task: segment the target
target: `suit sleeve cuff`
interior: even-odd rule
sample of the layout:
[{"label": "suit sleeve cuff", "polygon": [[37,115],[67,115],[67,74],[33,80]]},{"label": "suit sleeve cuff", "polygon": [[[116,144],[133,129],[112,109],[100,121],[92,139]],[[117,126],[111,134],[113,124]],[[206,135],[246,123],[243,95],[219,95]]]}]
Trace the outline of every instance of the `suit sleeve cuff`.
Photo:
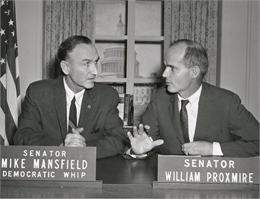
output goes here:
[{"label": "suit sleeve cuff", "polygon": [[213,142],[213,156],[223,156],[223,151],[222,153],[221,147],[219,142]]},{"label": "suit sleeve cuff", "polygon": [[146,153],[144,154],[135,154],[131,153],[132,149],[130,147],[125,153],[135,159],[142,159],[148,156],[147,155]]}]

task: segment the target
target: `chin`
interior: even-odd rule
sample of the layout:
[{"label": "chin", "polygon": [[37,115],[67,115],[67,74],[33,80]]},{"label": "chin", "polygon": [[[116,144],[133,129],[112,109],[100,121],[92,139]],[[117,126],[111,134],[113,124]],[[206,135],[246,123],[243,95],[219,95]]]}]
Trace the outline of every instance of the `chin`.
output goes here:
[{"label": "chin", "polygon": [[88,83],[84,85],[84,88],[87,89],[92,89],[94,86],[94,82],[90,83]]},{"label": "chin", "polygon": [[173,88],[169,86],[167,86],[167,90],[171,93],[176,93],[177,92],[176,89]]}]

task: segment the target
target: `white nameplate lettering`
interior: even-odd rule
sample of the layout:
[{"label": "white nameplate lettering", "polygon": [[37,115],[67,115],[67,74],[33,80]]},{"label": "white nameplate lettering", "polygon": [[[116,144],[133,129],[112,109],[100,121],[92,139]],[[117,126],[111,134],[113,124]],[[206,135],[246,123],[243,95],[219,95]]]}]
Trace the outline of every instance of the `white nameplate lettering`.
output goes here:
[{"label": "white nameplate lettering", "polygon": [[185,156],[162,155],[158,155],[158,182],[168,183],[206,183],[235,184],[259,184],[259,157],[241,158],[214,157]]},{"label": "white nameplate lettering", "polygon": [[35,146],[1,146],[1,180],[37,180],[70,181],[96,181],[96,147],[75,147]]}]

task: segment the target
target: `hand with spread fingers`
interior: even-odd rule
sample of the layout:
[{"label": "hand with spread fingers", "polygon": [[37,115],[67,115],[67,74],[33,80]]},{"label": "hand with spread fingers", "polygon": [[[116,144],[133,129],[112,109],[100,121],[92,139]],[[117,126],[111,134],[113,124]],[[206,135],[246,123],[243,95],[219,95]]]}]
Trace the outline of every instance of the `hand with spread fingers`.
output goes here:
[{"label": "hand with spread fingers", "polygon": [[151,137],[149,137],[145,131],[145,129],[149,129],[149,126],[143,126],[143,124],[140,124],[138,129],[136,126],[133,129],[133,136],[130,131],[127,134],[130,140],[132,151],[136,154],[143,154],[149,151],[155,147],[156,146],[162,145],[164,142],[164,141],[160,139],[155,141],[153,141]]},{"label": "hand with spread fingers", "polygon": [[213,155],[213,143],[204,141],[196,141],[192,142],[186,143],[182,145],[182,151],[187,155],[200,155],[204,156],[209,155]]},{"label": "hand with spread fingers", "polygon": [[65,146],[74,147],[84,147],[86,146],[85,139],[80,133],[83,132],[84,129],[82,128],[75,128],[77,129],[72,129],[72,133],[68,133],[65,139]]}]

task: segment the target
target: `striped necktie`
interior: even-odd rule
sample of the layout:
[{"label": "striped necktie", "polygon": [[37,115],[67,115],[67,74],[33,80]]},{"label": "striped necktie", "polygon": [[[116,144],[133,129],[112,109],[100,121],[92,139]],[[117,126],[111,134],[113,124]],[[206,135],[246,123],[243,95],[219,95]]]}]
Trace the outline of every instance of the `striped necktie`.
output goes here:
[{"label": "striped necktie", "polygon": [[69,123],[73,123],[71,124],[73,125],[69,125],[69,132],[71,132],[72,128],[72,126],[78,127],[77,126],[77,113],[75,101],[76,101],[75,99],[75,95],[71,102],[70,108],[69,119]]},{"label": "striped necktie", "polygon": [[189,102],[189,100],[181,100],[181,106],[180,115],[180,119],[183,135],[185,143],[190,142],[189,137],[188,121],[188,115],[187,111],[186,106]]}]

